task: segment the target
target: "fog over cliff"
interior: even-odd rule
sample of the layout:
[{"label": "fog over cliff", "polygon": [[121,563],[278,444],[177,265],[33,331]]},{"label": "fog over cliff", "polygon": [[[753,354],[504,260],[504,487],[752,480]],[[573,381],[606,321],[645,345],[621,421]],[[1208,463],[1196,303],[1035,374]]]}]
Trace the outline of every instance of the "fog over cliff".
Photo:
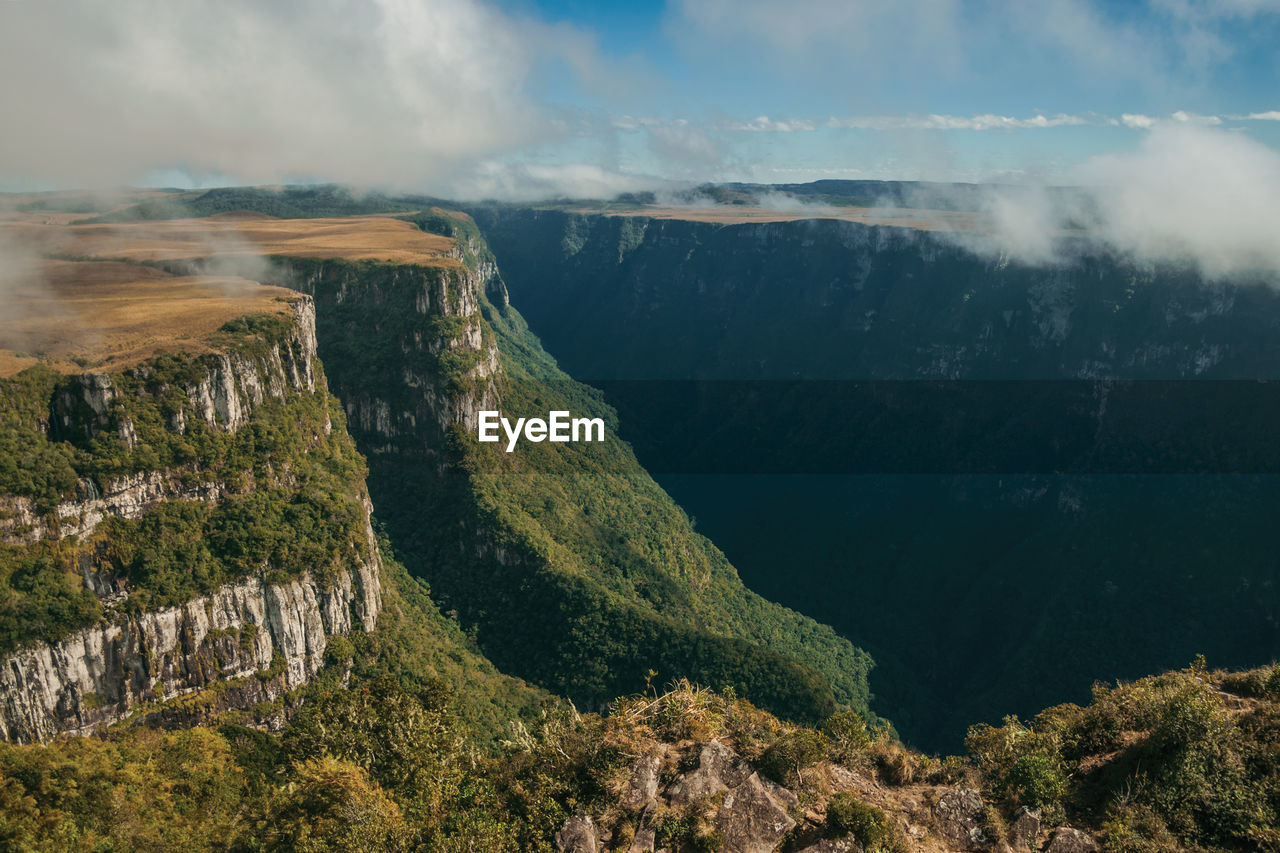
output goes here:
[{"label": "fog over cliff", "polygon": [[1064,263],[1062,237],[1081,233],[1140,260],[1187,259],[1210,278],[1259,271],[1280,273],[1280,173],[1280,153],[1242,134],[1192,125],[1170,123],[1153,126],[1136,151],[1092,158],[1071,173],[1081,191],[1055,194],[1043,183],[1005,186],[992,190],[983,207],[992,219],[994,242],[961,238],[975,249],[1005,251],[1029,263]]}]

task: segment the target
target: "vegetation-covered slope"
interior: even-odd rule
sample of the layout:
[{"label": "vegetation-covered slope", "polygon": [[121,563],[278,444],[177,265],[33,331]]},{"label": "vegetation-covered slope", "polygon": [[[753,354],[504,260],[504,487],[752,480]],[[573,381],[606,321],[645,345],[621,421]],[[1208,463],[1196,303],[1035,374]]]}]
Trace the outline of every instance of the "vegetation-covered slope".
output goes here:
[{"label": "vegetation-covered slope", "polygon": [[225,723],[219,728],[181,731],[119,730],[106,739],[74,739],[40,747],[0,745],[0,844],[23,850],[155,849],[238,850],[619,851],[664,848],[681,853],[736,850],[912,852],[983,850],[1102,850],[1108,853],[1240,853],[1280,849],[1275,738],[1278,711],[1274,668],[1229,674],[1194,668],[1097,691],[1090,706],[1056,706],[1028,722],[1009,719],[1001,728],[975,727],[969,738],[970,756],[939,760],[911,752],[851,714],[836,714],[814,729],[786,724],[740,700],[679,683],[670,692],[621,698],[606,717],[549,707],[531,725],[515,724],[498,753],[474,753],[440,683],[357,676],[343,689],[339,665],[307,688],[307,704],[278,734]]},{"label": "vegetation-covered slope", "polygon": [[[594,707],[643,684],[683,676],[718,686],[729,685],[782,714],[819,720],[840,703],[866,711],[868,658],[822,625],[764,601],[744,588],[732,568],[645,473],[616,434],[616,419],[592,392],[558,371],[509,305],[482,244],[473,241],[467,268],[406,268],[386,265],[291,261],[294,283],[317,298],[320,347],[338,394],[346,402],[353,433],[370,460],[370,490],[390,536],[411,571],[427,579],[441,606],[454,612],[497,666]],[[522,445],[513,453],[475,440],[475,411],[499,407],[510,416],[544,416],[553,408],[610,421],[604,443]]]},{"label": "vegetation-covered slope", "polygon": [[[1261,279],[1207,280],[1188,266],[1142,264],[1084,244],[1068,263],[1039,266],[971,253],[937,234],[824,220],[741,226],[479,206],[474,212],[502,267],[514,303],[566,371],[603,389],[643,463],[761,594],[831,625],[877,659],[871,683],[880,710],[910,742],[927,749],[958,750],[967,725],[1083,697],[1099,676],[1133,678],[1174,667],[1199,652],[1230,666],[1256,666],[1280,654],[1274,597],[1273,520],[1279,495],[1275,467],[1230,466],[1266,447],[1275,385],[1230,380],[1274,380],[1280,359],[1280,292]],[[1152,429],[1128,445],[1127,465],[1091,467],[1103,442],[1145,418]],[[1200,457],[1182,449],[1202,432],[1214,436]],[[1159,402],[1144,408],[1116,382]],[[778,406],[753,408],[751,393]]]}]

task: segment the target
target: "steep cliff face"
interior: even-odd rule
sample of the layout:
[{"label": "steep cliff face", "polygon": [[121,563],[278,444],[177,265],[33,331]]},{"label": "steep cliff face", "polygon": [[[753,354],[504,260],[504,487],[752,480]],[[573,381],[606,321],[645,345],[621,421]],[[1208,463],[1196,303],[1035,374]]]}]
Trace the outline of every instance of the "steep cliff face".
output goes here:
[{"label": "steep cliff face", "polygon": [[[1141,263],[1081,244],[1070,263],[1041,266],[965,251],[957,243],[925,232],[823,220],[734,225],[497,208],[473,211],[503,269],[514,303],[566,370],[599,386],[619,412],[623,436],[633,435],[640,460],[734,562],[753,589],[831,625],[876,656],[876,705],[911,743],[935,751],[955,751],[969,725],[1086,697],[1100,673],[1129,679],[1182,665],[1200,652],[1219,665],[1254,666],[1280,655],[1271,526],[1280,486],[1271,468],[1204,468],[1183,440],[1205,434],[1209,460],[1253,457],[1267,438],[1243,439],[1255,414],[1274,411],[1265,383],[1280,376],[1280,290],[1262,278],[1213,281],[1182,265]],[[1119,433],[1133,439],[1124,465],[1076,468],[1025,449],[1044,437],[1081,458],[1108,460],[1106,441]],[[983,452],[954,439],[979,420]],[[1114,381],[1152,395],[1148,406],[1125,397]],[[1142,465],[1160,456],[1185,468]],[[1078,406],[1059,405],[1067,392],[1079,393]]]},{"label": "steep cliff face", "polygon": [[[374,629],[381,606],[380,561],[362,478],[351,440],[334,427],[326,383],[317,363],[314,304],[300,298],[281,315],[228,324],[209,353],[192,358],[162,356],[128,371],[10,382],[4,428],[38,450],[31,467],[50,457],[62,463],[48,468],[65,483],[56,499],[19,478],[0,499],[8,641],[12,650],[0,665],[0,737],[20,742],[41,741],[62,733],[82,734],[139,712],[174,715],[168,700],[205,690],[221,709],[276,701],[309,680],[323,665],[330,636]],[[255,549],[256,525],[274,513],[298,523],[299,514],[339,532],[327,552],[296,541]],[[84,605],[69,618],[60,600]],[[280,525],[285,540],[302,528]]]},{"label": "steep cliff face", "polygon": [[1280,358],[1280,298],[1273,281],[1259,276],[1212,282],[1187,265],[1137,262],[1083,242],[1070,248],[1065,263],[1039,267],[1000,255],[974,254],[956,240],[924,231],[824,220],[735,225],[490,207],[473,211],[503,270],[514,301],[566,371],[581,379],[862,379],[1274,379]]},{"label": "steep cliff face", "polygon": [[87,734],[145,708],[216,685],[224,694],[222,708],[245,707],[276,700],[310,680],[325,662],[324,654],[330,635],[374,630],[381,600],[377,559],[370,565],[357,565],[341,572],[331,583],[322,583],[309,575],[285,583],[269,584],[262,578],[250,578],[179,606],[137,614],[122,614],[99,626],[83,629],[62,641],[25,648],[6,658],[0,671],[0,738],[21,743],[45,740],[60,734]]},{"label": "steep cliff face", "polygon": [[456,266],[422,267],[387,264],[292,260],[291,285],[315,298],[320,307],[323,344],[335,392],[344,403],[350,428],[366,454],[392,453],[433,454],[440,452],[442,435],[456,424],[474,431],[478,410],[497,408],[500,367],[494,336],[486,333],[479,305],[488,293],[505,305],[505,287],[492,261],[477,260]]},{"label": "steep cliff face", "polygon": [[595,394],[558,370],[507,301],[505,285],[475,227],[456,219],[425,223],[455,230],[458,263],[419,268],[367,262],[288,260],[287,284],[315,297],[322,358],[358,445],[370,461],[370,491],[397,551],[412,572],[429,581],[435,599],[475,635],[482,650],[502,669],[594,707],[647,681],[688,676],[715,685],[730,685],[789,716],[818,719],[841,702],[865,711],[867,656],[822,626],[757,597],[743,587],[733,569],[637,464],[626,445],[610,437],[595,444],[521,445],[511,455],[476,440],[478,411],[495,408],[513,417],[544,417],[552,409],[605,418],[616,431],[616,418]]}]

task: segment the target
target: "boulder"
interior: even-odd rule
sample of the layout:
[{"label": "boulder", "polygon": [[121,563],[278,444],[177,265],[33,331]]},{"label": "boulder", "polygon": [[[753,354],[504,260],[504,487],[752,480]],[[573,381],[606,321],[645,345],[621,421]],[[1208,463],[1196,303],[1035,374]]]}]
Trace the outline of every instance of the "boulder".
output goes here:
[{"label": "boulder", "polygon": [[1023,807],[1019,814],[1010,827],[1009,835],[1010,841],[1015,849],[1036,849],[1041,823],[1041,811]]},{"label": "boulder", "polygon": [[667,795],[672,805],[678,806],[685,805],[739,786],[752,774],[751,768],[729,747],[718,741],[710,741],[702,747],[697,768],[680,776],[667,790]]},{"label": "boulder", "polygon": [[981,797],[976,790],[969,789],[956,789],[941,795],[933,811],[941,835],[962,849],[980,847],[988,843],[982,828],[984,808]]},{"label": "boulder", "polygon": [[627,853],[654,853],[655,849],[655,833],[653,829],[645,827],[638,829],[627,849]]},{"label": "boulder", "polygon": [[644,807],[654,802],[657,796],[661,763],[661,757],[654,755],[640,757],[634,764],[619,802],[623,809],[633,811]]},{"label": "boulder", "polygon": [[795,824],[785,809],[769,791],[756,773],[752,773],[746,780],[725,795],[716,818],[716,825],[724,840],[724,853],[771,853]]},{"label": "boulder", "polygon": [[1057,829],[1044,853],[1098,853],[1099,848],[1096,842],[1089,834],[1078,829],[1063,826]]},{"label": "boulder", "polygon": [[596,827],[591,817],[584,813],[578,813],[568,819],[554,838],[559,853],[599,853],[600,847]]}]

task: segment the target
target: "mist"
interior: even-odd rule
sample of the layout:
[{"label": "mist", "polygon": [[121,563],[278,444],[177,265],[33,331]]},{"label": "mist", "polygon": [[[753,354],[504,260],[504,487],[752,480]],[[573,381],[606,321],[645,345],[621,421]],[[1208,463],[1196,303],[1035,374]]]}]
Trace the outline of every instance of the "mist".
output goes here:
[{"label": "mist", "polygon": [[0,176],[24,183],[81,188],[133,184],[155,169],[226,175],[241,183],[294,182],[319,179],[371,185],[417,186],[442,178],[462,164],[551,136],[551,127],[523,90],[539,53],[582,64],[590,50],[564,31],[514,19],[471,0],[375,0],[182,2],[151,0],[24,2],[0,3],[0,73],[8,81],[0,98],[6,129],[0,136]]},{"label": "mist", "polygon": [[[1280,276],[1280,153],[1244,134],[1209,126],[1165,122],[1153,124],[1134,151],[1091,158],[1066,173],[1066,181],[987,186],[977,197],[988,227],[984,232],[950,232],[949,238],[980,254],[998,253],[1035,266],[1069,264],[1082,239],[1142,262],[1175,262],[1192,264],[1209,279],[1246,275]],[[972,192],[958,197],[932,186],[917,194],[917,205],[942,207],[973,203]]]}]

